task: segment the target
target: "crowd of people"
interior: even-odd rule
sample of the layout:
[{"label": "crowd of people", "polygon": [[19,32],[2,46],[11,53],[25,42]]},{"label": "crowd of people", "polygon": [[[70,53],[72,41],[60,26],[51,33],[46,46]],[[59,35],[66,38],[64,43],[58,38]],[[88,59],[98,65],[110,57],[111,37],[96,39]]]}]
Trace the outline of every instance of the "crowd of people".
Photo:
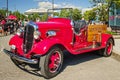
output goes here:
[{"label": "crowd of people", "polygon": [[3,18],[0,20],[0,35],[1,35],[5,36],[9,34],[13,34],[19,29],[17,28],[24,27],[25,26],[28,21],[29,20],[11,20]]}]

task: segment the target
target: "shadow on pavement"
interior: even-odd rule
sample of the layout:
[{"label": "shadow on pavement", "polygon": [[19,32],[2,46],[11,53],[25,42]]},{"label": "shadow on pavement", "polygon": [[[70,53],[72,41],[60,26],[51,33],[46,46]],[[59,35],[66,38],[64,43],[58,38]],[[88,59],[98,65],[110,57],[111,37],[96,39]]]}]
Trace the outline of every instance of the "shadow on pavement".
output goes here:
[{"label": "shadow on pavement", "polygon": [[97,54],[97,51],[92,52],[86,53],[85,53],[77,55],[73,55],[68,52],[65,52],[64,59],[63,67],[62,71],[64,71],[64,69],[68,66],[76,65],[82,63],[92,60],[99,58],[101,58],[101,56]]},{"label": "shadow on pavement", "polygon": [[[64,71],[64,68],[65,70],[67,66],[75,65],[88,61],[96,59],[102,57],[97,55],[96,56],[96,52],[97,51],[88,53],[77,55],[73,55],[68,52],[65,51],[64,54],[64,60],[63,67],[60,73]],[[40,68],[39,70],[38,65],[27,65],[29,68],[27,68],[26,69],[26,64],[23,64],[19,65],[15,63],[16,62],[12,60],[17,67],[18,67],[24,71],[25,71],[31,74],[36,76],[43,77],[40,73]]]}]

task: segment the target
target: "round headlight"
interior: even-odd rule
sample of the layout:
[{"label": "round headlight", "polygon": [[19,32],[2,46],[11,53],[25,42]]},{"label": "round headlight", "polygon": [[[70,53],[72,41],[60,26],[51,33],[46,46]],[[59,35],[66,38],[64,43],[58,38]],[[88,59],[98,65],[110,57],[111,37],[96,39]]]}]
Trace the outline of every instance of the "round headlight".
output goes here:
[{"label": "round headlight", "polygon": [[34,37],[35,39],[39,39],[39,38],[41,34],[38,30],[36,31],[34,31]]},{"label": "round headlight", "polygon": [[18,29],[16,34],[19,36],[22,36],[23,32],[23,29],[20,28]]},{"label": "round headlight", "polygon": [[15,51],[16,47],[15,45],[11,45],[11,49],[14,49]]}]

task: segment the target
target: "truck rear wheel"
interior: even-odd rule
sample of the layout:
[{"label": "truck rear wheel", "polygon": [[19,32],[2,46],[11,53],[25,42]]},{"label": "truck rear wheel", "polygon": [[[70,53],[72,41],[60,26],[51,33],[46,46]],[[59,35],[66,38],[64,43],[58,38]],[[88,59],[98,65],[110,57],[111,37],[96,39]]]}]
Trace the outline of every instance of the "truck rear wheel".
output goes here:
[{"label": "truck rear wheel", "polygon": [[106,57],[107,57],[111,56],[113,48],[113,40],[111,39],[110,38],[107,42],[106,47],[104,49],[100,50],[100,54]]},{"label": "truck rear wheel", "polygon": [[41,74],[46,78],[51,78],[56,76],[60,71],[63,64],[63,53],[60,48],[56,47],[54,47],[48,51],[48,53],[40,58],[40,62],[39,66],[41,70]]}]

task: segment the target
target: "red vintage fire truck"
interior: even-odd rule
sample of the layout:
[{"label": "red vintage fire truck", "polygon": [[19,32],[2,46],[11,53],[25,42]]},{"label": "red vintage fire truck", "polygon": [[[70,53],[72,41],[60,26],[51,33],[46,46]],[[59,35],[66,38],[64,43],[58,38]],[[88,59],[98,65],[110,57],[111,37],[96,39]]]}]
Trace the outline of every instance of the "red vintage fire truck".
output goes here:
[{"label": "red vintage fire truck", "polygon": [[112,36],[112,35],[106,33],[106,25],[103,24],[89,25],[84,21],[74,21],[70,18],[66,18],[54,17],[56,18],[51,18],[44,22],[30,22],[26,25],[24,29],[19,29],[16,35],[15,35],[9,40],[10,50],[8,50],[4,49],[4,52],[9,55],[13,62],[14,62],[18,65],[25,64],[31,64],[35,65],[38,64],[39,66],[39,70],[41,71],[41,75],[42,75],[46,78],[51,78],[56,76],[61,70],[63,64],[63,60],[64,54],[63,56],[63,51],[66,50],[72,54],[75,55],[82,54],[87,52],[99,50],[100,54],[106,57],[110,56],[112,53],[113,46],[114,44],[114,40]]}]

